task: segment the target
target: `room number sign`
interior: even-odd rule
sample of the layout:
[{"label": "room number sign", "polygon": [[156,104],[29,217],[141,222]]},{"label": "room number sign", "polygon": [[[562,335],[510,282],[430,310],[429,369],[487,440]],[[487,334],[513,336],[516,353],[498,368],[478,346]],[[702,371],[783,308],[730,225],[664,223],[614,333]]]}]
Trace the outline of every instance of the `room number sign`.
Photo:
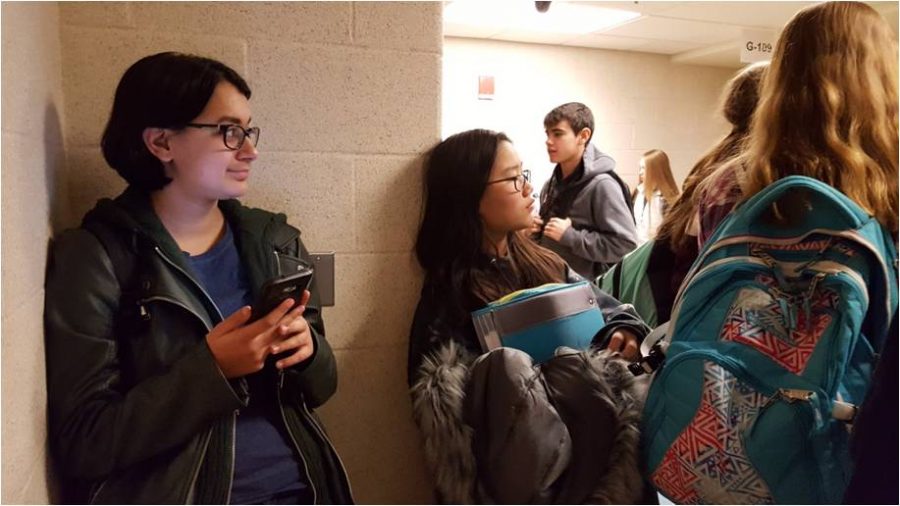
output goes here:
[{"label": "room number sign", "polygon": [[775,33],[771,31],[755,30],[743,30],[741,42],[741,63],[752,63],[771,60],[774,49]]}]

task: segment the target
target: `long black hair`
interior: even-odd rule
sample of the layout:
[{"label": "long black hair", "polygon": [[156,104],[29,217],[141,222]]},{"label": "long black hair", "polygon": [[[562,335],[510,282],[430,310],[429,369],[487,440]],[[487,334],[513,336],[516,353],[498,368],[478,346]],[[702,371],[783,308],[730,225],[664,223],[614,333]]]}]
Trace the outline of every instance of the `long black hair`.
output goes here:
[{"label": "long black hair", "polygon": [[483,129],[475,129],[453,135],[430,150],[425,161],[424,188],[424,210],[416,245],[417,258],[426,273],[426,283],[430,284],[447,303],[443,309],[454,319],[462,317],[476,306],[493,300],[512,291],[562,279],[566,264],[556,254],[539,246],[526,237],[523,231],[510,233],[508,238],[509,250],[516,279],[495,276],[481,269],[484,257],[482,253],[483,226],[479,213],[480,202],[484,194],[500,142],[511,142],[505,134]]}]

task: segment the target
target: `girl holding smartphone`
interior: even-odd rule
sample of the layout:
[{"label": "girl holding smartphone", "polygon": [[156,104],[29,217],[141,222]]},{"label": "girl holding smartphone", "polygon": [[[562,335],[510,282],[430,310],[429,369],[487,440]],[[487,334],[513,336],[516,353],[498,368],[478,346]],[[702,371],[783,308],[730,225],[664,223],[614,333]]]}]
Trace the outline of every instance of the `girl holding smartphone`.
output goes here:
[{"label": "girl holding smartphone", "polygon": [[[336,362],[326,339],[314,284],[298,304],[290,299],[250,324],[251,306],[264,282],[310,263],[297,229],[287,224],[284,215],[246,207],[235,200],[247,191],[261,130],[251,124],[250,90],[243,78],[227,66],[211,59],[176,53],[161,53],[141,59],[124,72],[101,143],[106,161],[129,185],[115,200],[103,199],[84,218],[80,228],[64,232],[54,241],[46,285],[45,322],[47,349],[50,448],[67,484],[68,501],[116,503],[351,503],[347,476],[313,411],[336,391]],[[288,355],[267,366],[267,357],[278,352]]]}]

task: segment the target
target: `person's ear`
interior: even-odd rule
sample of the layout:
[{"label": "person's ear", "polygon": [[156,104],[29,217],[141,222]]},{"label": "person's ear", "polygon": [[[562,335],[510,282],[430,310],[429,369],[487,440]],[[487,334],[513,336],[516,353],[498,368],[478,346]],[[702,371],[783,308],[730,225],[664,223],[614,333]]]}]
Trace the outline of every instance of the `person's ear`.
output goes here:
[{"label": "person's ear", "polygon": [[157,157],[162,163],[167,163],[173,160],[174,156],[169,145],[169,138],[171,131],[167,129],[154,127],[149,127],[144,129],[142,136],[145,145],[150,153]]},{"label": "person's ear", "polygon": [[585,127],[579,132],[577,136],[579,145],[586,145],[591,136],[592,132],[590,128]]}]

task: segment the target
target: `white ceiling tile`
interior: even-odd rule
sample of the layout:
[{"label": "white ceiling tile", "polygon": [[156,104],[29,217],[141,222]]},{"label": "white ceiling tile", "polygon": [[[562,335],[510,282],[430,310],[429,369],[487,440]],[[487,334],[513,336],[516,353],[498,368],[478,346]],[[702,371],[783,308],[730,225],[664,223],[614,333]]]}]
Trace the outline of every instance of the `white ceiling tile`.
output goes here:
[{"label": "white ceiling tile", "polygon": [[626,24],[601,32],[605,35],[640,37],[662,40],[668,40],[706,44],[718,44],[730,40],[735,40],[741,37],[741,28],[737,26],[724,24],[668,18],[653,16],[647,16]]},{"label": "white ceiling tile", "polygon": [[674,18],[729,24],[751,27],[761,27],[775,29],[780,29],[798,11],[805,7],[819,2],[793,2],[769,1],[739,2],[682,2],[672,9],[665,11],[664,16]]},{"label": "white ceiling tile", "polygon": [[634,50],[639,47],[653,41],[649,39],[609,36],[601,34],[588,34],[570,40],[563,43],[562,45],[621,50]]},{"label": "white ceiling tile", "polygon": [[[748,1],[715,1],[709,2],[687,1],[670,2],[666,1],[607,1],[585,2],[572,2],[583,6],[621,9],[639,13],[643,16],[608,30],[585,35],[542,33],[513,27],[511,19],[495,26],[486,26],[473,21],[471,26],[448,23],[445,17],[445,35],[476,38],[490,38],[524,42],[642,52],[672,55],[672,61],[678,63],[740,68],[738,43],[744,28],[763,28],[778,32],[797,11],[816,2]],[[866,2],[880,12],[892,25],[896,34],[898,30],[898,2]],[[558,0],[554,4],[564,3]]]},{"label": "white ceiling tile", "polygon": [[488,37],[497,40],[501,40],[550,44],[561,44],[577,36],[570,34],[550,33],[516,29],[505,29]]},{"label": "white ceiling tile", "polygon": [[488,38],[502,29],[502,27],[490,27],[469,25],[445,22],[444,25],[444,36],[479,38]]},{"label": "white ceiling tile", "polygon": [[668,11],[688,2],[664,1],[577,1],[571,3],[583,4],[593,6],[626,10],[637,12],[644,14],[657,14]]},{"label": "white ceiling tile", "polygon": [[689,50],[683,53],[676,54],[672,55],[672,61],[679,64],[712,66],[732,68],[741,68],[747,64],[740,62],[740,49],[739,44],[726,44],[721,46],[709,48],[708,50]]},{"label": "white ceiling tile", "polygon": [[645,44],[640,46],[635,50],[645,52],[672,55],[675,54],[696,49],[704,46],[704,44],[688,42],[665,40],[650,40]]}]

